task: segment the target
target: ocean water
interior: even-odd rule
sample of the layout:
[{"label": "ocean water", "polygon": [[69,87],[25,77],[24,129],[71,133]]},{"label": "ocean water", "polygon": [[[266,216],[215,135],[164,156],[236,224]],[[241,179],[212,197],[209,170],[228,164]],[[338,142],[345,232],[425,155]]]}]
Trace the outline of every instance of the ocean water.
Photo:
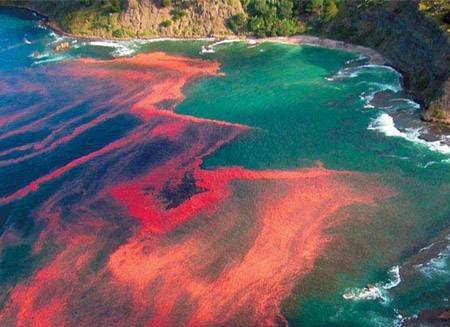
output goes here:
[{"label": "ocean water", "polygon": [[[393,190],[395,195],[372,206],[354,205],[337,213],[343,222],[329,227],[327,233],[331,240],[315,261],[311,271],[296,280],[290,292],[282,298],[280,312],[290,326],[398,326],[422,310],[448,307],[450,294],[450,148],[444,135],[434,135],[430,142],[420,138],[432,128],[420,122],[417,104],[402,91],[400,75],[390,67],[369,64],[366,58],[351,53],[309,46],[274,44],[249,45],[243,42],[215,44],[211,51],[202,51],[205,41],[162,41],[91,42],[61,37],[39,24],[39,17],[29,12],[1,9],[0,15],[0,195],[3,199],[20,194],[0,203],[1,236],[0,287],[6,291],[0,296],[0,316],[4,324],[15,325],[9,308],[12,295],[19,298],[21,284],[37,285],[30,297],[41,295],[37,290],[53,286],[37,284],[35,274],[46,266],[48,276],[64,274],[64,266],[72,257],[59,255],[62,247],[57,238],[51,243],[52,235],[80,219],[79,229],[90,224],[84,213],[107,214],[109,223],[124,228],[110,229],[101,237],[105,242],[94,247],[96,258],[91,267],[91,274],[101,276],[97,269],[108,260],[109,251],[123,245],[133,232],[133,222],[119,223],[122,209],[107,206],[109,200],[95,201],[81,210],[76,205],[80,197],[94,197],[103,192],[103,186],[135,178],[143,161],[158,167],[180,150],[167,144],[150,147],[129,147],[117,157],[101,154],[59,176],[55,171],[144,129],[142,119],[121,110],[132,105],[142,80],[132,80],[133,88],[121,96],[123,88],[112,81],[100,83],[83,75],[77,65],[80,59],[106,60],[159,51],[174,55],[219,62],[222,75],[202,77],[183,86],[184,99],[174,107],[178,115],[247,126],[247,130],[207,152],[201,164],[204,171],[212,171],[227,167],[239,167],[254,171],[287,171],[322,166],[331,170],[356,172],[372,176],[376,182]],[[42,245],[42,238],[57,211],[63,218],[60,227],[52,229]],[[197,135],[194,128],[185,130],[183,137],[191,137],[182,145],[195,148]],[[71,43],[71,50],[60,54],[53,53],[52,48],[63,39]],[[86,178],[77,194],[58,196]],[[109,309],[96,308],[98,318],[113,309],[120,313],[123,308],[104,305]],[[51,317],[56,325],[59,320],[42,308],[40,319]],[[36,189],[32,183],[43,176],[51,176]],[[245,216],[245,196],[240,213]],[[33,190],[22,197],[21,190]],[[121,165],[129,166],[125,172],[120,169]],[[244,325],[252,325],[251,320],[244,320]],[[80,252],[71,256],[84,258]],[[192,194],[204,192],[200,187]],[[121,315],[115,322],[125,321]],[[90,292],[85,297],[95,299]],[[51,209],[50,203],[61,210]],[[122,296],[120,292],[109,296]]]}]

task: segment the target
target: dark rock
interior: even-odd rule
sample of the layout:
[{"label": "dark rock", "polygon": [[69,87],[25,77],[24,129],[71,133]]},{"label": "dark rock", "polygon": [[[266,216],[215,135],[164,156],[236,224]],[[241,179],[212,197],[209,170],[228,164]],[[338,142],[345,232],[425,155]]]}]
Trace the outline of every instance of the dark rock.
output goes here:
[{"label": "dark rock", "polygon": [[448,103],[450,92],[447,81],[449,77],[450,59],[450,47],[447,34],[432,20],[419,11],[417,1],[387,1],[380,5],[374,5],[363,8],[357,8],[358,1],[347,0],[343,4],[337,18],[321,29],[321,33],[329,37],[346,41],[351,43],[360,44],[375,49],[385,56],[396,69],[400,71],[405,78],[403,82],[408,90],[412,92],[418,101],[422,103],[428,108],[433,101],[437,101],[441,113],[432,119],[444,121],[438,117],[450,116],[450,110]]},{"label": "dark rock", "polygon": [[416,317],[406,320],[403,325],[405,327],[423,327],[427,326],[434,327],[448,327],[450,324],[450,308],[439,308],[441,309],[429,310],[424,310]]}]

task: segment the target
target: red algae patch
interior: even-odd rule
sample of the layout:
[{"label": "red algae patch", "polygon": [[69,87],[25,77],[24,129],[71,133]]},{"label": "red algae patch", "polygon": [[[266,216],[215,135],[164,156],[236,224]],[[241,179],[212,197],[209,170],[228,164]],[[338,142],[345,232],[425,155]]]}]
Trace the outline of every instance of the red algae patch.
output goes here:
[{"label": "red algae patch", "polygon": [[[98,90],[100,85],[107,89],[110,85],[122,90],[91,109],[91,113],[101,112],[101,114],[74,128],[67,134],[68,126],[63,123],[53,128],[53,133],[42,142],[24,145],[19,148],[9,150],[35,149],[31,154],[0,162],[0,166],[20,163],[24,161],[55,150],[58,146],[66,144],[90,129],[122,113],[127,113],[137,116],[145,121],[155,122],[159,117],[165,116],[175,119],[180,116],[171,111],[175,105],[184,99],[182,89],[188,82],[207,75],[218,75],[220,66],[218,62],[188,58],[166,54],[161,52],[142,54],[129,58],[122,58],[110,60],[80,59],[69,63],[60,70],[44,72],[50,77],[63,78],[67,75],[76,82],[84,83],[88,80],[94,80],[96,85],[92,89],[92,94],[80,94],[81,99],[76,100],[80,103],[100,95],[102,87]],[[48,174],[40,176],[26,186],[7,196],[0,197],[0,204],[5,204],[23,197],[39,189],[41,185],[61,176],[68,171],[98,156],[127,145],[137,136],[132,132],[130,135],[89,154],[67,163]],[[69,109],[63,108],[53,113],[45,113],[38,119],[21,128],[12,131],[2,137],[28,132],[46,125],[55,115]],[[177,130],[185,123],[178,121],[173,123],[174,129],[164,128],[167,135],[177,135]],[[8,122],[14,118],[26,116],[26,112],[9,116],[8,120],[2,118],[1,124]],[[39,85],[28,83],[25,88],[32,90],[36,89],[40,90]],[[192,117],[184,117],[184,120],[190,120],[195,123],[203,120]],[[35,116],[33,106],[26,110]],[[42,103],[43,108],[49,103]],[[138,137],[144,137],[140,132]],[[61,90],[62,95],[66,90]],[[40,107],[37,103],[34,107]],[[105,107],[111,108],[105,111]],[[234,125],[225,123],[224,125]]]},{"label": "red algae patch", "polygon": [[[191,197],[178,211],[166,212],[153,208],[151,204],[148,210],[159,217],[158,223],[176,217],[194,216],[195,211],[201,214],[196,219],[206,220],[206,226],[184,230],[183,236],[168,242],[166,238],[151,237],[147,234],[138,236],[111,256],[109,266],[116,278],[134,288],[134,298],[141,303],[152,303],[153,314],[148,326],[169,326],[174,324],[176,310],[184,311],[185,324],[191,326],[204,326],[218,324],[237,323],[243,319],[250,325],[275,325],[285,321],[280,311],[280,302],[288,296],[299,279],[312,270],[315,261],[323,252],[325,246],[331,239],[326,233],[327,229],[340,223],[337,219],[339,210],[352,205],[369,205],[393,195],[391,190],[374,185],[370,178],[351,172],[340,172],[317,168],[294,171],[253,171],[237,168],[225,168],[214,171],[199,171],[197,175],[200,184],[209,191]],[[224,253],[220,248],[227,242],[235,242],[236,236],[240,243],[235,244]],[[192,303],[191,307],[176,309],[180,299]],[[148,287],[158,280],[158,287],[152,290]],[[249,236],[238,235],[241,230]],[[154,219],[150,214],[147,219]]]},{"label": "red algae patch", "polygon": [[147,54],[140,54],[130,58],[119,58],[103,62],[98,60],[90,59],[84,59],[80,61],[89,69],[89,74],[95,74],[96,77],[117,78],[117,81],[126,87],[130,83],[147,83],[151,84],[151,88],[143,90],[143,94],[136,94],[140,99],[134,103],[131,109],[134,113],[145,119],[147,113],[162,106],[167,109],[172,110],[175,104],[183,100],[184,96],[182,89],[188,81],[202,76],[213,75],[219,75],[220,64],[215,61],[207,61],[171,55],[161,52],[155,52]]},{"label": "red algae patch", "polygon": [[[7,133],[11,135],[48,128],[49,134],[21,147],[35,151],[0,163],[7,167],[48,156],[114,116],[130,117],[139,122],[123,135],[99,147],[73,157],[63,152],[71,160],[52,167],[15,191],[0,198],[0,205],[12,203],[43,189],[42,185],[56,181],[60,183],[33,211],[35,223],[42,227],[31,247],[31,256],[37,258],[28,275],[9,288],[5,305],[0,311],[0,325],[33,326],[183,326],[238,325],[261,326],[287,325],[279,307],[300,280],[312,270],[317,259],[325,254],[326,246],[334,240],[328,229],[343,222],[342,211],[352,206],[372,206],[394,195],[393,191],[378,184],[373,176],[347,171],[335,171],[319,167],[291,170],[251,170],[240,167],[227,167],[211,170],[201,169],[202,159],[251,129],[247,126],[180,115],[173,112],[174,106],[185,98],[181,90],[188,82],[204,76],[219,74],[219,63],[165,54],[158,52],[105,61],[88,59],[77,60],[42,72],[42,76],[62,82],[54,84],[61,96],[68,94],[63,80],[70,76],[72,85],[86,87],[77,96],[76,103],[89,104],[85,112],[65,120],[56,117],[78,108],[67,104],[49,112],[43,110],[52,97],[47,97],[24,113],[4,119],[0,123],[7,125],[13,120],[26,118],[25,123]],[[39,90],[39,86],[27,85],[30,90]]]}]

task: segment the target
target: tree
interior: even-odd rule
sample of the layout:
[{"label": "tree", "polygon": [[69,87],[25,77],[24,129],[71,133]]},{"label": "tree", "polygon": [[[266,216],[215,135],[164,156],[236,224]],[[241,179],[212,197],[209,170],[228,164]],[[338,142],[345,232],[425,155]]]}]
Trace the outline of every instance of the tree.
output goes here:
[{"label": "tree", "polygon": [[314,14],[321,15],[323,10],[323,0],[311,0],[307,6],[307,11]]},{"label": "tree", "polygon": [[234,33],[239,34],[240,34],[245,31],[247,24],[247,19],[246,15],[242,13],[239,13],[229,18],[227,22],[228,26]]},{"label": "tree", "polygon": [[179,8],[175,8],[171,10],[170,13],[172,16],[173,20],[177,20],[185,16],[186,16],[186,11],[183,10]]},{"label": "tree", "polygon": [[252,17],[249,22],[249,28],[252,33],[257,37],[265,37],[266,35],[266,25],[265,21],[262,17],[258,16],[254,16],[256,17]]},{"label": "tree", "polygon": [[172,21],[168,19],[163,21],[158,25],[163,28],[167,28],[171,26],[172,22]]},{"label": "tree", "polygon": [[334,0],[328,0],[324,2],[323,17],[326,23],[327,22],[331,20],[331,19],[335,17],[338,12],[338,8]]},{"label": "tree", "polygon": [[289,36],[295,34],[297,31],[297,23],[295,19],[283,19],[280,23],[278,32],[277,33],[278,35],[283,36]]},{"label": "tree", "polygon": [[284,19],[288,19],[292,17],[293,9],[293,4],[292,0],[280,0],[278,4],[278,14],[279,18]]}]

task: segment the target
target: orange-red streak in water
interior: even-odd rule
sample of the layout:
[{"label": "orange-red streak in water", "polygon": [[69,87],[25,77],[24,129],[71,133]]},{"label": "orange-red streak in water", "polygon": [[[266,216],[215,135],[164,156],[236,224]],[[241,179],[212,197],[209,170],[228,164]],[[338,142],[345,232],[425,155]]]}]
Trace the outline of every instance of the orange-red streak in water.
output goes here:
[{"label": "orange-red streak in water", "polygon": [[[373,177],[353,172],[328,170],[320,167],[287,171],[268,170],[256,171],[235,167],[207,170],[200,169],[201,159],[245,130],[244,126],[177,115],[171,111],[175,103],[183,99],[182,88],[190,79],[218,73],[219,64],[157,53],[108,61],[86,60],[75,61],[68,69],[74,77],[90,77],[117,84],[126,91],[132,90],[132,106],[123,109],[141,117],[144,124],[123,138],[54,170],[7,197],[0,199],[1,204],[19,199],[72,169],[94,158],[137,143],[144,138],[167,138],[179,146],[179,152],[149,168],[133,179],[114,185],[100,185],[101,189],[94,198],[84,198],[78,203],[65,207],[63,199],[70,189],[64,187],[38,210],[37,214],[46,226],[33,250],[38,253],[46,247],[52,251],[57,243],[58,249],[51,262],[43,264],[24,282],[20,282],[11,289],[8,303],[0,313],[0,321],[15,322],[17,326],[38,325],[105,325],[111,315],[122,309],[114,319],[123,319],[123,325],[141,325],[144,320],[149,326],[266,325],[270,326],[286,323],[279,306],[291,293],[297,282],[313,269],[315,261],[324,253],[324,247],[331,240],[327,230],[341,222],[342,212],[352,205],[369,205],[392,196],[394,191],[376,184]],[[105,237],[114,224],[109,212],[116,216],[117,203],[130,216],[138,220],[143,228],[132,228],[133,235],[116,247],[106,248],[111,240]],[[201,190],[169,210],[160,193],[169,181],[177,184],[188,173],[193,175],[196,186]],[[84,306],[85,300],[93,298],[92,289],[97,292],[95,299],[100,299],[103,316],[90,307]],[[90,201],[98,200],[106,207],[99,211]],[[96,267],[100,257],[105,258],[106,264]],[[89,183],[80,176],[80,188]],[[149,125],[164,116],[156,126]],[[72,219],[64,219],[63,215],[72,214]],[[105,249],[110,250],[106,259],[103,255]],[[79,310],[71,311],[75,302]],[[190,136],[193,129],[195,137]]]}]

